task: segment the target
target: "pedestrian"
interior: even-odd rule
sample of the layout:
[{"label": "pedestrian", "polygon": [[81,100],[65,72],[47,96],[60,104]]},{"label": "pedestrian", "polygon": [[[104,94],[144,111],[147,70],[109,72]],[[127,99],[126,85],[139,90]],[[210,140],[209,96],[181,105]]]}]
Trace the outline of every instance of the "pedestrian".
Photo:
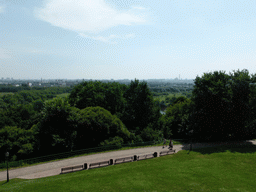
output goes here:
[{"label": "pedestrian", "polygon": [[164,137],[163,147],[163,149],[165,144],[167,148],[166,141],[166,139]]},{"label": "pedestrian", "polygon": [[169,148],[171,151],[173,148],[173,143],[170,137]]}]

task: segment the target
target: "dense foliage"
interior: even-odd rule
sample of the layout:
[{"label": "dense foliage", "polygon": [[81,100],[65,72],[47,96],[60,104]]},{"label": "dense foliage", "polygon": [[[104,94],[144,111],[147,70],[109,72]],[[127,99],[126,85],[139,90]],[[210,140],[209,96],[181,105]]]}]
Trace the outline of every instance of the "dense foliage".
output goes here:
[{"label": "dense foliage", "polygon": [[164,126],[163,127],[163,133],[166,138],[168,138],[172,135],[176,137],[177,138],[186,138],[188,137],[189,125],[189,115],[191,112],[192,108],[192,104],[191,100],[181,96],[182,97],[179,97],[174,101],[172,105],[167,108],[166,113],[163,117]]},{"label": "dense foliage", "polygon": [[[193,138],[197,140],[216,140],[247,139],[256,138],[256,89],[254,85],[256,81],[256,75],[249,76],[248,70],[238,71],[228,74],[221,71],[216,71],[212,73],[206,73],[201,77],[196,77],[192,95],[179,94],[165,97],[165,101],[154,98],[146,82],[140,82],[136,79],[127,85],[114,82],[110,83],[105,83],[98,81],[86,81],[72,88],[59,88],[29,89],[25,88],[13,93],[0,95],[0,157],[5,151],[9,151],[13,160],[18,159],[39,156],[85,148],[100,146],[110,144],[120,146],[124,143],[158,140],[165,138]],[[58,94],[71,92],[67,98],[54,97]],[[160,110],[166,109],[165,113],[161,114]]]},{"label": "dense foliage", "polygon": [[[112,115],[116,115],[123,122],[127,129],[138,135],[147,127],[151,125],[151,129],[156,130],[156,129],[160,130],[161,126],[159,122],[160,113],[160,109],[158,105],[154,103],[152,94],[149,90],[147,83],[139,81],[135,79],[136,80],[131,82],[128,86],[123,84],[115,83],[105,83],[97,81],[84,82],[73,89],[69,97],[69,100],[71,105],[80,109],[83,109],[87,107],[94,107],[99,106],[109,111]],[[140,140],[140,137],[137,138]],[[154,139],[153,137],[150,139]]]},{"label": "dense foliage", "polygon": [[201,140],[215,140],[238,139],[246,139],[255,137],[255,132],[253,127],[247,125],[250,125],[252,121],[255,121],[255,117],[252,112],[256,105],[250,105],[255,103],[255,86],[249,86],[256,82],[255,76],[249,76],[249,72],[246,70],[239,71],[239,70],[229,74],[225,74],[225,72],[217,71],[205,74],[201,77],[197,77],[195,80],[195,87],[193,91],[193,97],[192,99],[195,104],[194,112],[193,112],[191,120],[193,121],[192,125],[194,132],[194,136]]},{"label": "dense foliage", "polygon": [[162,118],[163,124],[163,133],[165,137],[172,135],[177,138],[192,138],[200,141],[213,140],[211,141],[222,140],[230,140],[251,139],[256,137],[256,107],[256,89],[255,84],[256,80],[255,75],[249,76],[248,70],[237,71],[227,74],[221,71],[216,71],[212,73],[206,73],[201,77],[196,77],[195,81],[194,89],[192,93],[192,97],[189,99],[181,96],[172,101],[172,104],[167,108],[166,113]]},{"label": "dense foliage", "polygon": [[18,139],[29,141],[30,145],[16,146],[14,150],[6,147],[7,138],[2,137],[0,150],[4,151],[9,150],[11,155],[18,154],[16,158],[38,156],[98,146],[113,144],[119,146],[124,143],[157,140],[162,136],[161,132],[160,109],[158,105],[154,103],[152,95],[148,88],[146,83],[135,80],[130,85],[126,85],[118,83],[105,83],[97,81],[89,81],[81,83],[73,88],[68,98],[52,98],[61,93],[68,90],[64,88],[50,88],[42,90],[25,90],[19,91],[13,94],[5,94],[1,97],[0,102],[1,107],[0,112],[0,129],[5,135],[13,127],[19,131],[23,130],[22,134],[16,134]]},{"label": "dense foliage", "polygon": [[41,120],[42,116],[41,112],[43,109],[45,104],[43,103],[48,99],[50,99],[61,93],[69,92],[71,88],[61,88],[53,87],[51,88],[36,88],[25,90],[18,91],[12,94],[4,94],[0,99],[0,150],[1,156],[3,151],[10,151],[11,157],[12,159],[28,157],[29,154],[33,153],[38,146],[38,133],[34,126]]}]

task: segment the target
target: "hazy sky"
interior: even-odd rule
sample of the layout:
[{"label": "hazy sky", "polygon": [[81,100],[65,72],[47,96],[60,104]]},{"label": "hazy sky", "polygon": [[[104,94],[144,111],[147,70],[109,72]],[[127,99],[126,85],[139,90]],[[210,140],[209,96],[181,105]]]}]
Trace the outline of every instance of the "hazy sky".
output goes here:
[{"label": "hazy sky", "polygon": [[248,69],[250,73],[256,73],[256,0],[121,0],[0,0],[0,77],[11,77],[15,79],[40,78],[46,79],[50,78],[87,79],[127,79],[174,78],[179,76],[183,78],[194,79],[197,75],[201,76],[205,72],[209,72],[217,70],[224,70],[228,72],[239,69]]}]

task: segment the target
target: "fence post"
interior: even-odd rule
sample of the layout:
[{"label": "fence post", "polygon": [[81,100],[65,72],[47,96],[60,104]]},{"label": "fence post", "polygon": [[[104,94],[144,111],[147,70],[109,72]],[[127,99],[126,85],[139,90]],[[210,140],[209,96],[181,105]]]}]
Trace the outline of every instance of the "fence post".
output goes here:
[{"label": "fence post", "polygon": [[84,163],[84,170],[87,170],[88,168],[88,167],[87,163]]},{"label": "fence post", "polygon": [[137,161],[137,155],[134,155],[134,161]]},{"label": "fence post", "polygon": [[157,152],[154,152],[153,156],[154,154],[154,157],[157,157]]},{"label": "fence post", "polygon": [[114,164],[113,161],[113,159],[110,159],[110,163],[108,164],[113,165]]}]

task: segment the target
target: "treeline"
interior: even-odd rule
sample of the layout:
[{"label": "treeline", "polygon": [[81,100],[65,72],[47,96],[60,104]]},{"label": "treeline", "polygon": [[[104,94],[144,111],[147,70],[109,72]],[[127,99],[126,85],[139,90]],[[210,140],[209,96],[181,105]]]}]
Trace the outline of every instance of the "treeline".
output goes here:
[{"label": "treeline", "polygon": [[16,92],[12,94],[6,94],[0,97],[0,155],[1,159],[4,159],[3,153],[8,149],[12,154],[13,159],[25,157],[30,154],[34,151],[34,144],[36,139],[35,137],[37,132],[31,129],[33,125],[39,122],[41,117],[41,113],[44,107],[45,100],[51,99],[62,93],[66,93],[71,91],[71,88],[51,87],[53,88],[36,88],[28,90],[24,90]]},{"label": "treeline", "polygon": [[227,74],[221,71],[216,71],[212,73],[206,73],[201,77],[196,77],[195,81],[195,85],[190,99],[183,97],[178,98],[171,106],[167,108],[166,115],[163,116],[164,128],[163,127],[165,133],[171,132],[175,137],[182,138],[192,138],[198,141],[208,141],[252,139],[256,137],[256,73],[250,76],[248,70],[237,71]]},{"label": "treeline", "polygon": [[71,92],[72,89],[68,87],[63,87],[65,88],[59,87],[43,88],[39,87],[35,87],[32,89],[27,90],[23,90],[13,93],[15,94],[5,94],[1,97],[0,98],[0,110],[5,108],[8,107],[17,105],[22,104],[28,104],[35,103],[39,101],[43,101],[42,102],[48,99],[54,98],[58,94]]},{"label": "treeline", "polygon": [[56,98],[49,100],[47,95],[49,90],[45,90],[41,95],[39,91],[21,91],[12,95],[4,95],[2,98],[2,109],[0,115],[0,152],[1,156],[7,150],[13,155],[12,160],[61,152],[111,144],[118,145],[125,143],[129,143],[145,141],[158,140],[163,137],[161,128],[160,113],[160,107],[154,102],[152,94],[149,90],[146,83],[136,80],[127,85],[116,83],[105,83],[97,81],[90,81],[82,83],[73,88],[68,98]]},{"label": "treeline", "polygon": [[[128,85],[113,82],[105,83],[98,81],[87,81],[75,86],[67,98],[55,98],[48,100],[47,94],[52,94],[47,89],[42,95],[38,89],[38,94],[22,91],[9,96],[3,96],[0,100],[0,157],[4,160],[4,152],[9,151],[13,160],[62,152],[112,144],[119,146],[124,143],[131,143],[156,140],[169,137],[176,138],[193,139],[200,141],[232,140],[251,139],[256,137],[256,75],[250,75],[247,70],[237,71],[227,74],[221,71],[216,71],[212,73],[206,73],[201,77],[196,77],[193,91],[191,97],[180,96],[170,100],[170,104],[167,109],[165,115],[161,115],[160,110],[161,103],[153,99],[153,94],[149,89],[146,82],[133,81]],[[59,91],[54,92],[52,96]]]},{"label": "treeline", "polygon": [[31,89],[28,85],[24,84],[22,86],[18,86],[18,87],[11,85],[0,85],[0,92],[17,92],[23,90],[31,90]]},{"label": "treeline", "polygon": [[0,92],[18,92],[24,90],[44,90],[47,88],[43,87],[33,86],[34,87],[29,87],[29,85],[25,83],[24,83],[22,84],[20,85],[22,86],[16,86],[9,84],[0,84]]}]

